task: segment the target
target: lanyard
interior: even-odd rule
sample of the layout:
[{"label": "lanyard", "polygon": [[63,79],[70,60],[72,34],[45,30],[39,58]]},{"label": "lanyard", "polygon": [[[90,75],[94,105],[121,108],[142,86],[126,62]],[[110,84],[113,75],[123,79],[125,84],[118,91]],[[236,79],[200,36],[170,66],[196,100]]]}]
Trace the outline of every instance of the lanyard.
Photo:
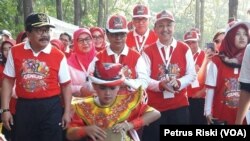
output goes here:
[{"label": "lanyard", "polygon": [[[168,66],[172,57],[173,51],[175,51],[171,49],[173,48],[169,46],[168,49],[170,50],[169,53],[169,57],[167,61],[166,59],[166,55],[165,58],[161,49],[163,47],[159,48],[158,49],[162,60],[165,65],[166,68],[168,68]],[[166,53],[165,48],[163,46],[164,49],[165,54],[164,52],[165,55]]]},{"label": "lanyard", "polygon": [[[143,41],[140,47],[138,41],[137,36],[134,36],[136,44],[136,46],[137,50],[140,54],[143,49],[147,39],[149,35],[150,34],[145,34],[144,37]],[[140,38],[140,37],[139,36],[139,38]]]},{"label": "lanyard", "polygon": [[195,64],[196,64],[198,57],[200,53],[198,52],[196,52],[193,56],[193,57]]},{"label": "lanyard", "polygon": [[86,81],[88,81],[88,74],[85,68],[79,60],[77,56],[75,56],[77,61],[82,69],[86,75]]}]

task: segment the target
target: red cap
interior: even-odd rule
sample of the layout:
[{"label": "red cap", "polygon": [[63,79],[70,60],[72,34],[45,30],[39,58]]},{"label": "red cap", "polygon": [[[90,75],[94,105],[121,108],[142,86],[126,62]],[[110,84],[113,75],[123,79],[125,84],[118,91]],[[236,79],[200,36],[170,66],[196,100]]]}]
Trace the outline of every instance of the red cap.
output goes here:
[{"label": "red cap", "polygon": [[133,18],[142,17],[149,18],[150,17],[149,12],[149,8],[147,6],[140,4],[138,4],[134,7],[133,12]]},{"label": "red cap", "polygon": [[108,19],[108,21],[106,27],[107,30],[112,33],[125,32],[127,33],[128,31],[126,18],[124,16],[117,14],[112,16]]},{"label": "red cap", "polygon": [[233,17],[230,17],[228,20],[228,26],[230,27],[238,21]]},{"label": "red cap", "polygon": [[199,40],[199,36],[196,31],[189,31],[185,33],[183,38],[184,38],[185,43],[187,41],[198,41]]},{"label": "red cap", "polygon": [[194,31],[197,32],[198,36],[202,35],[200,33],[200,29],[195,27],[194,27],[190,29],[190,31]]},{"label": "red cap", "polygon": [[164,10],[162,11],[156,15],[156,19],[155,23],[161,20],[166,19],[167,19],[174,22],[175,20],[172,13],[170,11]]},{"label": "red cap", "polygon": [[90,75],[90,79],[93,83],[98,84],[110,86],[113,86],[120,85],[125,79],[124,75],[121,74],[122,66],[121,64],[117,63],[102,63],[102,62],[98,60],[95,64],[95,72],[94,70],[93,75]]}]

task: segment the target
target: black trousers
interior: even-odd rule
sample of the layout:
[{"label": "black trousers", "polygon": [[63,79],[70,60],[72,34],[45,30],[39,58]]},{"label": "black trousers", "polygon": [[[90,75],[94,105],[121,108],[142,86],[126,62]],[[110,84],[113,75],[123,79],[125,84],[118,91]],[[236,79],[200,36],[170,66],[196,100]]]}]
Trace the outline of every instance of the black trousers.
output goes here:
[{"label": "black trousers", "polygon": [[189,109],[187,106],[176,109],[162,112],[161,113],[161,118],[147,126],[144,127],[142,138],[142,141],[160,141],[160,125],[185,125],[189,124]]},{"label": "black trousers", "polygon": [[190,103],[189,107],[190,115],[190,124],[195,125],[203,125],[207,124],[206,118],[204,114],[204,110],[205,100],[204,98],[189,98],[189,103]]},{"label": "black trousers", "polygon": [[61,123],[62,115],[62,107],[60,99],[58,96],[55,97],[43,99],[34,99],[30,100],[24,99],[18,99],[16,107],[16,119],[14,124],[15,124],[16,129],[15,136],[18,141],[62,141],[62,127],[58,124]]},{"label": "black trousers", "polygon": [[250,84],[248,83],[246,83],[240,82],[240,89],[242,90],[246,90],[244,91],[250,92]]}]

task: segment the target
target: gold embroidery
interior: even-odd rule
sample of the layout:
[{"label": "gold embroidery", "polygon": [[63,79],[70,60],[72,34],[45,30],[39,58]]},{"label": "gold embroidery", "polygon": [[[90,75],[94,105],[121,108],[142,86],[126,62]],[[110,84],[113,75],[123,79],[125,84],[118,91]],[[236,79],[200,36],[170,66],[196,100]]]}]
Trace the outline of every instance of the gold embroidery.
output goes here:
[{"label": "gold embroidery", "polygon": [[91,97],[84,99],[76,104],[74,104],[74,109],[75,107],[76,112],[84,121],[87,125],[92,125],[94,124],[104,129],[105,129],[109,128],[118,123],[126,120],[129,116],[131,112],[132,111],[136,108],[139,103],[141,102],[142,90],[140,87],[139,90],[132,94],[122,95],[118,95],[114,104],[109,107],[101,107],[97,105],[94,101],[94,97]]},{"label": "gold embroidery", "polygon": [[38,14],[39,21],[43,22],[47,22],[48,20],[47,21],[47,16],[44,14]]}]

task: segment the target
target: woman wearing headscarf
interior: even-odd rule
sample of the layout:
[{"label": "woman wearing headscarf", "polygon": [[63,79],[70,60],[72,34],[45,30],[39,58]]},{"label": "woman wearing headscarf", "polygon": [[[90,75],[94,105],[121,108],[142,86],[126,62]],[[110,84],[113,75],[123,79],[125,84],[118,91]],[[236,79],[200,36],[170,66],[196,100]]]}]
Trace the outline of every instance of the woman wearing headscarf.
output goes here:
[{"label": "woman wearing headscarf", "polygon": [[235,122],[239,100],[239,92],[240,92],[238,79],[243,57],[245,49],[250,40],[249,34],[248,32],[250,23],[244,22],[237,22],[230,27],[226,33],[219,50],[219,55],[214,57],[209,65],[207,74],[206,83],[207,88],[206,89],[207,95],[206,93],[205,106],[205,113],[207,120],[209,124],[234,124]]},{"label": "woman wearing headscarf", "polygon": [[21,31],[17,36],[16,40],[16,44],[17,44],[27,41],[28,39],[27,35],[25,31]]},{"label": "woman wearing headscarf", "polygon": [[94,27],[90,28],[90,31],[92,35],[93,39],[93,43],[97,52],[99,52],[104,49],[106,48],[107,44],[104,30],[102,28],[98,27]]},{"label": "woman wearing headscarf", "polygon": [[76,30],[73,35],[73,44],[74,52],[72,53],[68,59],[68,63],[71,77],[72,86],[72,90],[73,96],[83,97],[86,96],[90,95],[94,92],[92,90],[91,84],[88,79],[88,75],[87,71],[90,63],[93,59],[96,53],[95,49],[92,42],[92,38],[91,34],[89,30],[85,28],[81,28],[77,30]]}]

